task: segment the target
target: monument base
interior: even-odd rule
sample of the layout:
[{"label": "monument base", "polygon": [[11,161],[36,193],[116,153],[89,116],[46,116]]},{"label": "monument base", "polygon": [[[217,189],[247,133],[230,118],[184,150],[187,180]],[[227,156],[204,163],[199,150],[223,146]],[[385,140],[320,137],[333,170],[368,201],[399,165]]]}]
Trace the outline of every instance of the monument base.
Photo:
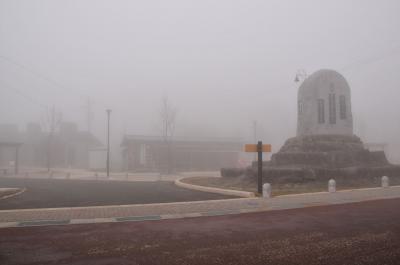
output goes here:
[{"label": "monument base", "polygon": [[354,135],[310,135],[308,136],[301,136],[288,139],[279,151],[271,157],[270,166],[277,167],[285,166],[296,167],[313,167],[335,169],[333,168],[358,167],[366,166],[370,167],[385,166],[389,164],[383,151],[372,152],[364,148],[364,146],[360,138]]},{"label": "monument base", "polygon": [[[273,154],[270,161],[263,161],[263,174],[264,182],[275,183],[302,183],[310,181],[315,181],[328,180],[332,178],[337,179],[351,179],[355,181],[363,179],[370,179],[379,178],[385,175],[391,177],[400,177],[400,165],[391,165],[388,161],[383,151],[372,152],[364,148],[364,146],[360,138],[354,135],[311,135],[291,138],[287,140],[278,153]],[[256,162],[253,166],[243,169],[221,169],[221,175],[224,177],[232,177],[245,176],[256,179],[257,173]]]}]

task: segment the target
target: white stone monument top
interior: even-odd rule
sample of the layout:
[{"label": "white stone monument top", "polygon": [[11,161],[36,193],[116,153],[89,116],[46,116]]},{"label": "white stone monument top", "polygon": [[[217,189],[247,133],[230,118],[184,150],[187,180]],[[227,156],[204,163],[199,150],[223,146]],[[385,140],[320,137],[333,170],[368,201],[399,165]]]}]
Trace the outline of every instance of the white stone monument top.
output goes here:
[{"label": "white stone monument top", "polygon": [[324,69],[316,72],[306,78],[299,88],[298,95],[298,113],[297,136],[326,134],[333,135],[353,135],[353,122],[351,108],[351,97],[350,88],[345,78],[336,71]]}]

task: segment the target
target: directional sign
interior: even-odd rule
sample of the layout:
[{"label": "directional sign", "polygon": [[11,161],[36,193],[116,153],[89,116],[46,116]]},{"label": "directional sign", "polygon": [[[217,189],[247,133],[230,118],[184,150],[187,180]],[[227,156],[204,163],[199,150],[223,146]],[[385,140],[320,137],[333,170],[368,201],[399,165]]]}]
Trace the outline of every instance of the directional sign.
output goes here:
[{"label": "directional sign", "polygon": [[[245,152],[258,152],[257,144],[246,144],[245,147]],[[271,152],[271,145],[269,144],[262,144],[262,152]]]},{"label": "directional sign", "polygon": [[269,144],[262,144],[262,141],[258,141],[258,143],[256,144],[246,144],[245,147],[245,152],[256,152],[258,153],[257,157],[258,157],[257,161],[258,175],[258,179],[257,183],[258,189],[258,194],[262,196],[262,182],[263,184],[262,169],[263,166],[262,161],[262,156],[263,152],[271,152],[271,145]]}]

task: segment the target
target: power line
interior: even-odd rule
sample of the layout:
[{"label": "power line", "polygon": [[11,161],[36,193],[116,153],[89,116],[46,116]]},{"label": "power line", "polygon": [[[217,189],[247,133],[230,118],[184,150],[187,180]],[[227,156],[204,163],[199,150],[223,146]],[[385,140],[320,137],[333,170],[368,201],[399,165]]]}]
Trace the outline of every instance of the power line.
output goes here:
[{"label": "power line", "polygon": [[[19,67],[24,70],[28,72],[32,75],[47,82],[51,84],[55,87],[64,91],[68,91],[72,90],[54,79],[43,74],[38,71],[31,68],[7,56],[1,55],[0,54],[0,59],[1,59]],[[90,96],[79,93],[81,97],[86,98]],[[101,105],[106,108],[110,106],[107,106],[107,105],[100,102]]]},{"label": "power line", "polygon": [[2,59],[11,63],[21,68],[35,76],[48,82],[60,88],[67,89],[66,87],[53,79],[46,76],[37,71],[30,68],[21,63],[20,63],[15,60],[5,56],[1,55],[0,54],[0,59]]},{"label": "power line", "polygon": [[393,48],[371,56],[362,58],[354,61],[353,62],[348,64],[341,68],[342,71],[346,71],[354,67],[362,65],[366,65],[372,63],[382,60],[390,56],[399,52],[400,50],[400,45],[398,45]]},{"label": "power line", "polygon": [[18,88],[7,83],[1,80],[0,81],[4,86],[5,87],[9,90],[22,97],[29,102],[41,107],[42,108],[46,110],[47,110],[48,107],[45,105],[41,103],[29,95],[28,95],[24,93],[19,89]]},{"label": "power line", "polygon": [[[346,71],[351,71],[351,69],[356,67],[370,64],[384,59],[391,55],[396,54],[400,52],[400,45],[398,45],[388,50],[383,50],[385,51],[379,53],[375,53],[374,55],[357,59],[352,62],[346,64],[338,69],[339,71],[348,72]],[[299,77],[299,69],[296,75],[295,82],[297,82],[300,80]],[[306,77],[307,76],[305,72],[304,72]]]}]

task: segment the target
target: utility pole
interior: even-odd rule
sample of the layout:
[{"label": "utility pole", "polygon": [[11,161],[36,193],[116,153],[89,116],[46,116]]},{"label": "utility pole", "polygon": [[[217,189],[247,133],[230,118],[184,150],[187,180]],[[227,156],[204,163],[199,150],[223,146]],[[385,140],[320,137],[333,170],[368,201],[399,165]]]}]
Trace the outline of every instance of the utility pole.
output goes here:
[{"label": "utility pole", "polygon": [[19,152],[20,144],[18,144],[15,148],[15,159],[14,172],[16,176],[19,172]]},{"label": "utility pole", "polygon": [[263,152],[263,148],[262,141],[258,141],[257,146],[257,151],[258,161],[257,165],[258,171],[258,190],[258,194],[261,194],[262,196],[262,178],[263,180],[262,171],[263,164],[262,166],[263,155],[262,157]]},{"label": "utility pole", "polygon": [[61,113],[57,112],[56,111],[54,104],[51,109],[47,109],[46,116],[44,121],[44,125],[47,129],[48,130],[47,149],[47,171],[50,171],[50,169],[52,165],[52,154],[53,140],[56,129],[59,127],[62,119],[62,117]]},{"label": "utility pole", "polygon": [[90,134],[92,130],[92,123],[94,116],[92,110],[92,102],[89,97],[88,97],[87,101],[84,107],[84,108],[86,112],[86,118],[87,130]]},{"label": "utility pole", "polygon": [[55,128],[55,109],[54,104],[50,111],[49,122],[49,131],[47,151],[47,169],[48,173],[50,171],[52,155],[51,156],[52,150],[52,145]]},{"label": "utility pole", "polygon": [[[257,142],[257,122],[255,119],[253,122],[253,130],[254,142]],[[255,162],[257,159],[257,154],[255,154],[254,159]]]},{"label": "utility pole", "polygon": [[109,177],[110,167],[110,119],[111,109],[106,109],[108,121],[107,126],[107,162],[106,160],[107,166],[107,177]]}]

